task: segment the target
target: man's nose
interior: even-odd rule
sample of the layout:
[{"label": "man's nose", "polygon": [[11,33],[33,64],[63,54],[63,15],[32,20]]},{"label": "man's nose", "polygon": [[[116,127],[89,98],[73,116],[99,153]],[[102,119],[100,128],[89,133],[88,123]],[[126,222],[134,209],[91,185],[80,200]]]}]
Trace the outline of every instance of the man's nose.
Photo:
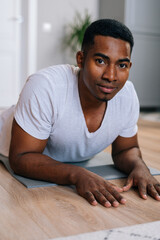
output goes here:
[{"label": "man's nose", "polygon": [[116,66],[112,64],[108,64],[110,65],[107,65],[104,72],[102,77],[104,78],[102,79],[108,80],[110,82],[118,80],[117,79],[117,73]]}]

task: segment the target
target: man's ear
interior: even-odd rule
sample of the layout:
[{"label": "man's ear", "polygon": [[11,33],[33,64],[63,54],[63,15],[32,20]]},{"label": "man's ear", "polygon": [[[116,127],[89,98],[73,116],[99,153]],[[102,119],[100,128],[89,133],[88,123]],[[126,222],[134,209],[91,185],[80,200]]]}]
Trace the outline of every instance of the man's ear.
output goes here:
[{"label": "man's ear", "polygon": [[84,52],[82,51],[78,51],[76,55],[77,65],[79,68],[83,68],[84,64]]}]

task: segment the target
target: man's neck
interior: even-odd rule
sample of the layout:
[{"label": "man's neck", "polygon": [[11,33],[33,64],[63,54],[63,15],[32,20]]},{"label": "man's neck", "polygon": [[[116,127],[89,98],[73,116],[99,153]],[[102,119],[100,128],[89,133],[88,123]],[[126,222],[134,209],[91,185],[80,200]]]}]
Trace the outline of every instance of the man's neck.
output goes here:
[{"label": "man's neck", "polygon": [[99,109],[106,109],[106,104],[107,106],[106,102],[101,101],[97,99],[97,98],[92,95],[86,86],[82,78],[81,73],[79,73],[78,80],[78,88],[80,100],[81,105],[83,110],[91,110],[92,108],[93,112],[95,109],[95,111]]},{"label": "man's neck", "polygon": [[101,125],[104,118],[107,107],[107,103],[99,100],[94,97],[89,91],[87,87],[85,85],[82,79],[79,78],[78,83],[79,96],[82,109],[86,123],[87,127],[89,132],[94,132],[99,129]]}]

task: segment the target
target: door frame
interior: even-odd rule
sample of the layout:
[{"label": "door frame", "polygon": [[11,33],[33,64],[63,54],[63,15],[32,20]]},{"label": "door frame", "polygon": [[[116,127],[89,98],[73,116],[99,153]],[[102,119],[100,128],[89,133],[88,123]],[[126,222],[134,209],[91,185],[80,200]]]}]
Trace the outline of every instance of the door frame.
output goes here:
[{"label": "door frame", "polygon": [[36,0],[28,0],[28,55],[27,59],[28,65],[28,75],[29,75],[37,71],[37,40],[38,24],[37,20],[38,14],[38,1]]},{"label": "door frame", "polygon": [[38,9],[38,0],[21,0],[22,2],[21,1],[22,16],[24,20],[22,25],[21,42],[21,63],[20,82],[20,89],[22,89],[25,83],[28,76],[37,71],[37,38],[38,26],[37,21]]}]

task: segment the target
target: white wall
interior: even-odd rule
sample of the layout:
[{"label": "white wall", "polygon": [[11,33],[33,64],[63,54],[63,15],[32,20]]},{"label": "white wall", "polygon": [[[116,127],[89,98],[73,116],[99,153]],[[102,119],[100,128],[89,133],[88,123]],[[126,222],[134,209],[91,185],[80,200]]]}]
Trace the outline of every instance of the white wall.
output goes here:
[{"label": "white wall", "polygon": [[141,107],[145,108],[150,107],[160,108],[160,78],[159,74],[160,64],[159,58],[160,54],[160,0],[126,0],[125,19],[125,23],[128,25],[132,32],[135,40],[135,45],[133,49],[132,58],[133,63],[130,74],[130,78],[133,82],[137,92],[140,102]]},{"label": "white wall", "polygon": [[[86,9],[88,9],[88,13],[91,14],[93,20],[97,19],[99,10],[98,4],[98,0],[83,0],[79,1],[73,0],[38,0],[38,33],[37,38],[38,36],[37,43],[37,69],[41,69],[50,65],[68,63],[75,63],[75,55],[71,60],[68,52],[64,52],[62,45],[62,39],[64,38],[67,26],[74,21],[75,13],[77,11],[83,16]],[[52,31],[46,32],[44,31],[43,27],[45,23],[49,23]]]},{"label": "white wall", "polygon": [[118,20],[122,22],[124,22],[124,15],[125,7],[124,9],[125,1],[126,0],[99,0],[99,14],[100,18],[110,18]]},{"label": "white wall", "polygon": [[28,9],[28,2],[25,0],[23,0],[21,1],[23,21],[22,25],[21,40],[21,77],[20,88],[22,88],[25,81],[29,73],[28,70],[28,14],[29,16]]}]

